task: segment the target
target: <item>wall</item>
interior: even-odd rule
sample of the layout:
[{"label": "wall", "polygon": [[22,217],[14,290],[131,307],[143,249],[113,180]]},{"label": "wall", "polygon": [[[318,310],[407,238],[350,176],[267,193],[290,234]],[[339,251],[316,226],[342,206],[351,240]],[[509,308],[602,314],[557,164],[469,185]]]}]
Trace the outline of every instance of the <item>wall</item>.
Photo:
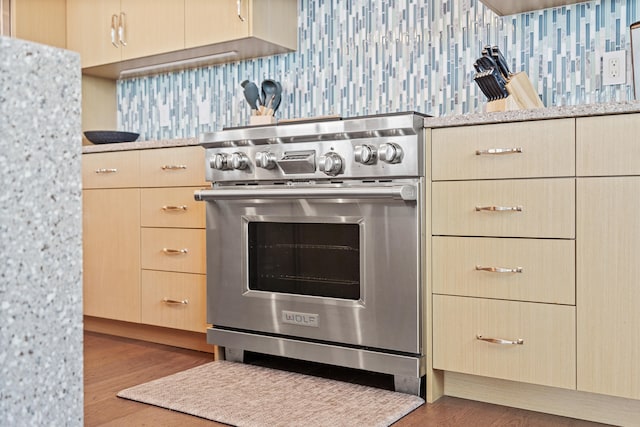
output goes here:
[{"label": "wall", "polygon": [[629,100],[633,98],[630,56],[627,61],[627,84],[603,87],[601,83],[602,52],[621,49],[630,50],[629,25],[640,18],[640,7],[635,0],[598,0],[523,14],[499,17],[477,0],[299,0],[299,49],[294,53],[156,76],[118,81],[118,128],[141,133],[141,139],[156,139],[190,137],[225,127],[247,125],[250,112],[243,98],[240,82],[247,79],[260,83],[265,77],[282,81],[285,95],[277,115],[281,118],[308,117],[331,114],[350,116],[412,110],[437,116],[482,112],[487,100],[472,81],[474,71],[472,64],[486,44],[497,45],[504,51],[513,71],[526,71],[546,106],[570,105]]},{"label": "wall", "polygon": [[[112,80],[95,77],[87,75],[82,75],[82,130],[109,130],[117,128],[117,121],[115,111],[117,111],[116,96],[116,82]],[[92,145],[83,135],[83,145]]]},{"label": "wall", "polygon": [[47,46],[0,36],[0,147],[0,278],[0,426],[83,426],[82,233],[80,110],[81,82],[80,58],[78,54]]}]

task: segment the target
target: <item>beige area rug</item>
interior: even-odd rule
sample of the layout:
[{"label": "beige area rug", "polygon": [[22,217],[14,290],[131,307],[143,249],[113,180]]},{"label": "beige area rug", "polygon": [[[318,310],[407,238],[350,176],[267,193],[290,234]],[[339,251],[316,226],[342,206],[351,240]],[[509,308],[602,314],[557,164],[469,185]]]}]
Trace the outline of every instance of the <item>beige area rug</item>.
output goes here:
[{"label": "beige area rug", "polygon": [[216,361],[172,375],[120,391],[117,396],[236,426],[388,426],[424,403],[420,397],[375,388],[252,365],[225,361]]}]

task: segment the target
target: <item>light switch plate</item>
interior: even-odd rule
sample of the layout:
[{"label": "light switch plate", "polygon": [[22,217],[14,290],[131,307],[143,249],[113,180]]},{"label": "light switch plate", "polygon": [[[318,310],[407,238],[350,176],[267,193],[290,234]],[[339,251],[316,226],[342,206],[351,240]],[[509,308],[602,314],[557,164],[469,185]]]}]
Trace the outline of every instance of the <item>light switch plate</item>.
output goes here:
[{"label": "light switch plate", "polygon": [[602,81],[603,85],[609,85],[626,84],[626,50],[619,50],[617,51],[605,52],[603,55],[603,70],[602,75],[603,79]]}]

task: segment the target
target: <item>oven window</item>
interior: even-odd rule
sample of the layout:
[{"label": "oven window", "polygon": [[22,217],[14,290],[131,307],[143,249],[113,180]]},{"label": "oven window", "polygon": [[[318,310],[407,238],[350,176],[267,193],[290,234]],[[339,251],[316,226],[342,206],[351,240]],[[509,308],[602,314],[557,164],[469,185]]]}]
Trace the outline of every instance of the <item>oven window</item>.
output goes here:
[{"label": "oven window", "polygon": [[248,226],[249,262],[249,289],[265,291],[356,300],[360,299],[360,267],[359,224],[259,222],[249,222]]}]

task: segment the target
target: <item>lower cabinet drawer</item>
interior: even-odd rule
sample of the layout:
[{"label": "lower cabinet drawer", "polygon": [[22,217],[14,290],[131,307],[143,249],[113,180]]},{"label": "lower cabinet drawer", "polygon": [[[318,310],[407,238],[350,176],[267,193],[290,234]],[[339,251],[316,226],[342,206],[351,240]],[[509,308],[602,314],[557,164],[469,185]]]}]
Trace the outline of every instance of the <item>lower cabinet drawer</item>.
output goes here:
[{"label": "lower cabinet drawer", "polygon": [[143,269],[195,273],[206,274],[206,244],[205,229],[156,228],[141,228],[141,265]]},{"label": "lower cabinet drawer", "polygon": [[205,174],[205,151],[203,147],[199,146],[187,146],[183,147],[177,147],[147,150],[140,156],[140,179],[142,187],[161,187],[207,185]]},{"label": "lower cabinet drawer", "polygon": [[207,327],[206,320],[206,275],[142,270],[141,315],[142,323],[152,325],[199,332],[205,332]]},{"label": "lower cabinet drawer", "polygon": [[438,235],[551,238],[575,238],[575,178],[553,178],[547,179],[496,180],[437,182],[432,183],[432,234]]},{"label": "lower cabinet drawer", "polygon": [[172,188],[145,188],[141,190],[141,225],[144,227],[164,227],[205,228],[205,203],[194,200],[194,192],[203,187],[174,187]]},{"label": "lower cabinet drawer", "polygon": [[[570,389],[576,389],[576,366],[575,307],[569,306],[441,295],[433,295],[433,367],[437,369]],[[478,338],[504,340],[503,344],[484,341]],[[521,344],[507,343],[522,340]]]},{"label": "lower cabinet drawer", "polygon": [[555,239],[493,238],[472,237],[434,236],[432,253],[433,261],[433,293],[443,294],[571,305],[575,305],[575,241]]}]

